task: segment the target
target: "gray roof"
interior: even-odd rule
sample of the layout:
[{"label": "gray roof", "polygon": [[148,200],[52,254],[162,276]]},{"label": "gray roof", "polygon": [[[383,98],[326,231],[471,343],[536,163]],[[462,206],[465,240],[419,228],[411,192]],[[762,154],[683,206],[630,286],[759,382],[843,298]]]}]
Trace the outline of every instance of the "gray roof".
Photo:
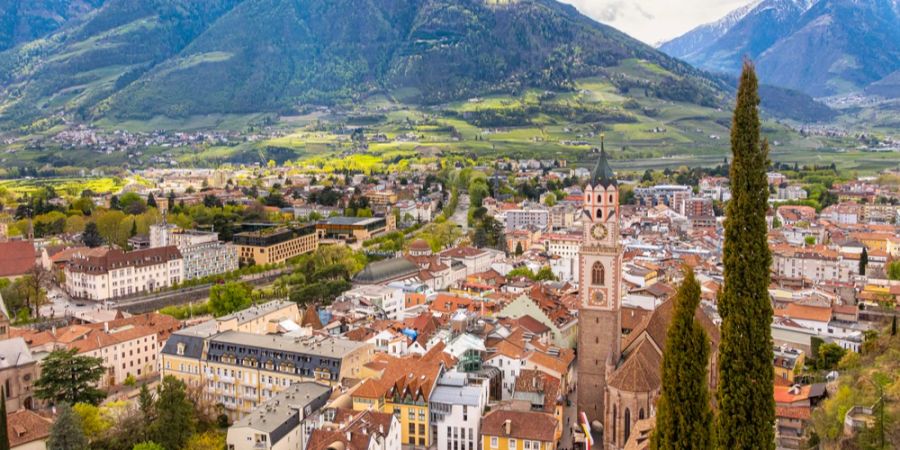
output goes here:
[{"label": "gray roof", "polygon": [[331,394],[331,388],[314,382],[299,382],[290,386],[240,420],[234,423],[233,428],[239,428],[246,427],[269,434],[270,443],[273,446],[311,414],[324,406]]},{"label": "gray roof", "polygon": [[366,343],[331,337],[302,337],[298,338],[279,335],[265,335],[233,331],[226,331],[210,339],[210,342],[247,346],[270,350],[277,350],[338,359],[342,359],[345,355],[366,345]]},{"label": "gray roof", "polygon": [[404,258],[396,258],[375,262],[367,265],[363,270],[356,274],[353,278],[353,283],[374,284],[395,279],[404,276],[415,274],[419,272],[419,267],[410,261]]},{"label": "gray roof", "polygon": [[22,366],[33,363],[35,361],[25,341],[22,337],[15,337],[6,340],[0,341],[0,369],[3,369]]},{"label": "gray roof", "polygon": [[[193,359],[200,359],[202,355],[204,341],[203,337],[191,334],[185,334],[180,331],[169,336],[161,352],[168,355],[180,356]],[[184,350],[182,354],[178,355],[178,348],[179,344],[184,345]]]},{"label": "gray roof", "polygon": [[368,218],[358,217],[334,216],[326,219],[322,222],[333,225],[358,225],[362,226],[377,222],[378,221],[383,219],[383,217],[372,217]]}]

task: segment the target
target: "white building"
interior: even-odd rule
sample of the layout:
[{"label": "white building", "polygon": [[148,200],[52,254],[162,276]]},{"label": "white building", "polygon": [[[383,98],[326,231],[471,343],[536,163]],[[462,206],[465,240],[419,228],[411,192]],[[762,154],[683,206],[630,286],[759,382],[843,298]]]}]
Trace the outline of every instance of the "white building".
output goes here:
[{"label": "white building", "polygon": [[75,255],[64,270],[66,291],[73,297],[97,300],[104,300],[153,291],[175,285],[183,280],[183,257],[176,247],[168,246],[134,251],[127,253],[119,249],[92,249]]},{"label": "white building", "polygon": [[843,256],[834,251],[820,246],[814,247],[795,247],[777,247],[773,252],[773,268],[776,274],[784,277],[795,278],[803,278],[815,282],[830,281],[849,282],[858,271],[858,260],[845,265]]},{"label": "white building", "polygon": [[346,292],[342,295],[343,299],[350,300],[356,300],[376,306],[378,310],[383,311],[387,319],[394,321],[403,320],[405,309],[405,295],[403,290],[399,288],[379,285],[361,285],[351,290]]},{"label": "white building", "polygon": [[540,230],[548,230],[550,223],[550,212],[546,208],[534,208],[507,210],[505,216],[505,221],[506,231],[536,228]]},{"label": "white building", "polygon": [[150,248],[156,248],[168,246],[176,246],[183,256],[183,279],[188,280],[201,278],[233,271],[238,269],[239,265],[237,250],[231,243],[226,243],[219,240],[218,233],[189,230],[181,230],[174,226],[165,224],[150,226]]},{"label": "white building", "polygon": [[438,379],[437,384],[432,392],[429,405],[433,434],[437,440],[437,449],[446,450],[479,450],[480,424],[482,414],[488,402],[488,386],[486,382],[474,383],[467,379],[466,374],[457,372],[448,372]]}]

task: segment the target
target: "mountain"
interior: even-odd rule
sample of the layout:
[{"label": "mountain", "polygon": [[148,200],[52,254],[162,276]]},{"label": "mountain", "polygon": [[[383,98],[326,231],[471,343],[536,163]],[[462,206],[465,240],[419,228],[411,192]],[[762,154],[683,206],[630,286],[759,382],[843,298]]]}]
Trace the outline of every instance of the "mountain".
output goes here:
[{"label": "mountain", "polygon": [[[574,87],[573,79],[588,76],[614,77],[617,85],[638,87],[659,97],[713,106],[721,100],[722,90],[713,77],[578,13],[574,8],[551,0],[141,0],[110,0],[76,26],[64,27],[43,39],[0,53],[0,125],[30,124],[42,118],[68,115],[87,120],[96,118],[143,119],[158,116],[179,117],[217,113],[292,112],[310,104],[342,104],[377,93],[388,93],[409,102],[435,103],[497,92],[518,92],[529,87],[552,89]],[[633,58],[660,68],[661,79],[653,82],[610,73],[608,69]]]},{"label": "mountain", "polygon": [[787,88],[796,89],[816,97],[821,97],[860,91],[900,70],[900,0],[762,0],[735,12],[718,22],[700,27],[661,46],[662,51],[705,69],[733,74],[738,72],[744,55],[754,60],[762,82]]},{"label": "mountain", "polygon": [[48,35],[70,21],[81,17],[102,5],[104,0],[0,0],[0,51],[6,50],[20,44]]}]

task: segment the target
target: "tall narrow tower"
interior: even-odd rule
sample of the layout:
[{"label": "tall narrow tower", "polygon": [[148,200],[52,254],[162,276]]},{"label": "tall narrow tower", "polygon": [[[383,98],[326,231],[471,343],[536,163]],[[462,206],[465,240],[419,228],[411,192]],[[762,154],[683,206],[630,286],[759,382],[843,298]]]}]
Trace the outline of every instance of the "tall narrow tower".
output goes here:
[{"label": "tall narrow tower", "polygon": [[616,178],[609,164],[601,135],[601,149],[584,194],[583,207],[583,242],[580,252],[580,267],[579,280],[580,302],[578,332],[577,397],[579,411],[585,412],[589,421],[604,421],[604,398],[606,387],[607,362],[615,364],[619,357],[621,333],[620,318],[620,302],[622,251],[619,241],[619,193]]}]

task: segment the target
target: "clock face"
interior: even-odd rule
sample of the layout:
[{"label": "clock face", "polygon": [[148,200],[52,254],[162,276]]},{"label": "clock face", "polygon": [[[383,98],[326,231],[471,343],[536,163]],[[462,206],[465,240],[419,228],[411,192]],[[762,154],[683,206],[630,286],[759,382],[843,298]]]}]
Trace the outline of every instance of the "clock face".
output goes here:
[{"label": "clock face", "polygon": [[590,293],[589,301],[591,306],[606,306],[607,304],[606,297],[603,291],[599,289],[592,289]]},{"label": "clock face", "polygon": [[591,234],[594,239],[601,240],[605,239],[608,235],[608,231],[606,227],[602,224],[595,224],[591,229]]}]

